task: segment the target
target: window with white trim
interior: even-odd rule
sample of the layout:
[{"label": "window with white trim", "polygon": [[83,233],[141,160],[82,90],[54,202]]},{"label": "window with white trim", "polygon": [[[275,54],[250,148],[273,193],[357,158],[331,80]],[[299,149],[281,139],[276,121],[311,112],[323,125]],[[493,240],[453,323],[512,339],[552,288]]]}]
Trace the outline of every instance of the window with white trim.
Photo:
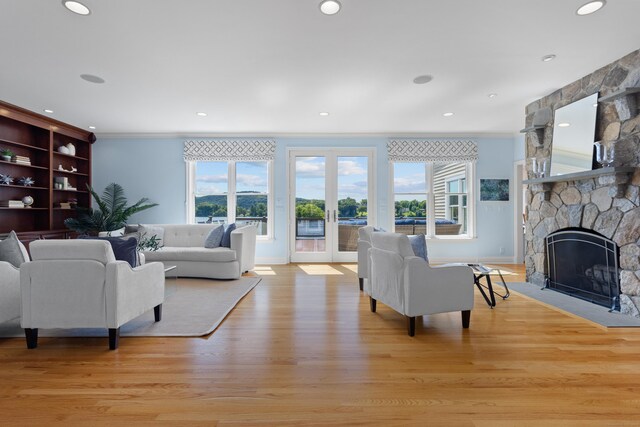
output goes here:
[{"label": "window with white trim", "polygon": [[224,224],[235,223],[239,226],[253,223],[257,228],[259,238],[270,238],[273,234],[273,206],[271,185],[272,181],[272,160],[249,161],[229,160],[227,161],[188,161],[190,194],[188,211],[191,216],[190,220],[194,223],[215,223]]},{"label": "window with white trim", "polygon": [[401,162],[397,161],[392,163],[394,209],[395,213],[394,230],[401,233],[412,234],[424,233],[428,236],[449,237],[457,236],[469,238],[473,235],[472,226],[475,222],[473,216],[473,209],[469,208],[468,200],[473,200],[473,186],[469,184],[473,181],[475,162]]}]

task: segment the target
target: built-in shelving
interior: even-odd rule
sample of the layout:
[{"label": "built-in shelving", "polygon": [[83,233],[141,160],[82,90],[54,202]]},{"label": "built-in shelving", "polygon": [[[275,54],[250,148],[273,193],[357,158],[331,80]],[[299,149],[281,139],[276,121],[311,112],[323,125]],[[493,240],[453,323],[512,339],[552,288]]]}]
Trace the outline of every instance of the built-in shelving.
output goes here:
[{"label": "built-in shelving", "polygon": [[[8,148],[18,156],[29,157],[31,164],[0,160],[0,173],[12,176],[16,181],[11,185],[0,185],[0,201],[9,200],[21,200],[26,196],[30,196],[35,200],[30,208],[16,208],[4,207],[0,208],[0,237],[14,229],[26,242],[39,238],[67,237],[71,235],[64,225],[65,218],[76,216],[76,209],[64,209],[59,207],[61,202],[72,202],[80,206],[91,206],[91,194],[85,189],[91,184],[91,150],[95,137],[92,133],[12,105],[0,101],[0,148]],[[65,177],[65,183],[79,190],[55,189],[56,178]],[[18,178],[30,176],[36,182],[31,186],[14,185]],[[60,153],[60,146],[70,147],[70,143],[75,147],[75,155]]]}]

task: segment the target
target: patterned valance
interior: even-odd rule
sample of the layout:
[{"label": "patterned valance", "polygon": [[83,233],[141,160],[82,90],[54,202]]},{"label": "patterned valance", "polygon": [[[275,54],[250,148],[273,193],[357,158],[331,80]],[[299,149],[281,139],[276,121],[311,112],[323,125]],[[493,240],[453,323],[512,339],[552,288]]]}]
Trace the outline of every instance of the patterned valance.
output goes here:
[{"label": "patterned valance", "polygon": [[387,142],[389,161],[416,162],[430,161],[437,162],[461,162],[476,161],[478,157],[478,151],[476,142],[469,140],[442,140],[420,139],[391,139]]},{"label": "patterned valance", "polygon": [[184,161],[226,161],[230,160],[245,161],[251,161],[270,160],[274,159],[276,145],[275,140],[267,139],[252,139],[235,138],[231,139],[191,140],[184,141]]}]

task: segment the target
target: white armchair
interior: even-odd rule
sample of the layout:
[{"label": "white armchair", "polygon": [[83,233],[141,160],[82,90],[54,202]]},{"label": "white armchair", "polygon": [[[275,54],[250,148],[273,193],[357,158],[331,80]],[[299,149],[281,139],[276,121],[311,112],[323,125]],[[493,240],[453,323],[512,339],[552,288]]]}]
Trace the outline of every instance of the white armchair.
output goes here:
[{"label": "white armchair", "polygon": [[365,226],[358,229],[357,254],[357,261],[358,263],[357,270],[359,281],[359,287],[361,292],[363,289],[363,284],[365,279],[368,279],[369,275],[369,250],[371,247],[371,235],[374,230],[374,226]]},{"label": "white armchair", "polygon": [[164,299],[164,268],[162,263],[156,262],[133,268],[126,261],[116,261],[109,242],[97,240],[41,240],[30,244],[32,261],[22,264],[20,271],[22,310],[21,324],[24,329],[28,348],[37,348],[38,328],[109,328],[109,349],[114,350],[118,346],[120,326],[153,308],[156,322],[161,320],[161,310]]},{"label": "white armchair", "polygon": [[370,307],[372,312],[376,312],[376,304],[378,300],[407,317],[409,336],[415,336],[415,316],[455,311],[461,311],[463,328],[469,328],[471,310],[474,305],[474,283],[472,269],[466,266],[432,267],[422,258],[414,256],[412,247],[407,236],[403,234],[382,232],[371,234],[372,246],[370,250],[370,279],[365,282],[365,291],[370,297]]},{"label": "white armchair", "polygon": [[[10,263],[4,261],[0,261],[0,323],[11,320],[20,316],[20,270]],[[23,244],[19,243],[25,260],[29,260],[29,255]]]}]

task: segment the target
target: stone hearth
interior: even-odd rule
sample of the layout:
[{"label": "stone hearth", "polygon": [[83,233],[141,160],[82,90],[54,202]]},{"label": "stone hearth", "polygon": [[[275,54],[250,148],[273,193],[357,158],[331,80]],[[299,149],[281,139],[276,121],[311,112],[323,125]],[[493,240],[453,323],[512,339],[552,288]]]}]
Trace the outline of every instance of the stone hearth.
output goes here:
[{"label": "stone hearth", "polygon": [[612,240],[618,245],[620,252],[620,262],[621,312],[640,318],[640,168],[609,168],[605,169],[556,177],[529,180],[527,189],[526,254],[525,258],[527,277],[530,282],[543,286],[547,272],[545,253],[545,237],[558,230],[571,227],[582,228],[594,231]]}]

